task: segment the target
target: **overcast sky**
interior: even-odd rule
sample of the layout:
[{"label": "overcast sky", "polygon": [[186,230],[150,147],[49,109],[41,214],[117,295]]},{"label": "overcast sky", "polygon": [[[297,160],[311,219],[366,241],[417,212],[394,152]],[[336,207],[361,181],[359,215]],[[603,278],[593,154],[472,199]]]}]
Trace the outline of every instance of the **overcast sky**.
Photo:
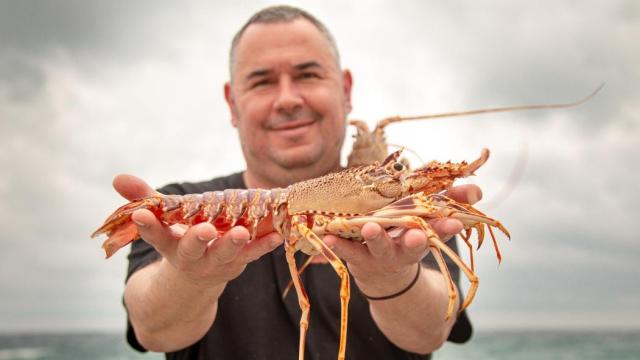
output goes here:
[{"label": "overcast sky", "polygon": [[[636,226],[640,217],[639,164],[640,116],[640,4],[636,1],[547,1],[543,2],[473,1],[426,2],[417,0],[392,2],[312,1],[292,2],[319,16],[335,34],[345,67],[351,68],[355,80],[352,118],[366,119],[370,124],[388,115],[410,115],[530,103],[569,102],[585,96],[605,80],[608,85],[588,103],[573,109],[513,113],[398,124],[389,127],[388,142],[409,147],[424,160],[474,159],[485,146],[492,150],[491,159],[472,180],[483,188],[486,200],[477,207],[500,219],[511,230],[512,240],[499,239],[505,260],[498,267],[490,245],[482,248],[476,262],[481,281],[477,297],[469,311],[477,328],[640,328],[640,237]],[[173,181],[201,180],[243,169],[244,164],[223,98],[222,86],[227,77],[227,54],[231,37],[253,12],[267,5],[270,1],[245,1],[240,5],[219,5],[211,1],[0,1],[0,292],[0,332],[19,330],[122,330],[125,319],[121,304],[127,249],[105,262],[99,241],[88,236],[123,201],[110,186],[115,173],[134,173],[157,187]]]}]

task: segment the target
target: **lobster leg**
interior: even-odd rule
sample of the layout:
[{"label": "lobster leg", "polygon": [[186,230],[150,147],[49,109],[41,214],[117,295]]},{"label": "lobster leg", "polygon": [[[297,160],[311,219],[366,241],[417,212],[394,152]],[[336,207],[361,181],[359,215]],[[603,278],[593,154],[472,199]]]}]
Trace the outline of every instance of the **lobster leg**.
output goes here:
[{"label": "lobster leg", "polygon": [[[492,220],[495,224],[488,223],[487,228],[492,239],[493,246],[499,263],[501,263],[502,258],[500,250],[496,240],[495,235],[491,227],[491,225],[495,226],[509,237],[510,236],[508,232],[498,221]],[[478,223],[474,226],[478,232],[478,250],[482,244],[484,237],[484,227],[482,223]],[[484,213],[473,207],[471,205],[458,203],[458,205],[463,206],[470,213],[481,216],[481,217],[488,218]],[[462,215],[460,220],[465,221],[464,215]],[[452,217],[456,217],[455,215]]]},{"label": "lobster leg", "polygon": [[470,265],[471,270],[475,272],[474,261],[473,248],[471,242],[470,244],[471,229],[466,229],[464,234],[460,234],[461,239],[462,238],[466,245],[469,251]]},{"label": "lobster leg", "polygon": [[[301,275],[312,262],[314,256],[312,255],[311,254],[300,268],[301,269],[297,270],[298,274]],[[284,290],[282,295],[282,299],[285,300],[290,290],[293,285],[293,280],[291,280],[287,285]]]},{"label": "lobster leg", "polygon": [[[441,252],[444,252],[464,273],[470,282],[470,289],[460,309],[460,312],[471,303],[476,293],[479,281],[474,272],[461,260],[459,256],[444,243],[438,236],[432,228],[425,220],[418,216],[412,215],[401,215],[393,218],[389,212],[386,216],[379,216],[375,215],[349,218],[339,218],[335,219],[328,224],[326,228],[327,232],[338,235],[350,232],[353,228],[359,230],[368,222],[374,222],[386,229],[395,227],[420,229],[426,233],[428,245],[431,249],[438,249],[434,254],[443,275],[449,284],[454,284],[443,260]],[[449,319],[453,312],[456,297],[455,290],[451,285],[448,285],[449,295],[449,309],[445,318]]]},{"label": "lobster leg", "polygon": [[301,281],[300,274],[297,268],[294,256],[296,251],[294,246],[292,245],[296,240],[293,234],[291,234],[288,241],[285,244],[285,253],[291,276],[298,298],[299,305],[301,309],[302,313],[300,321],[299,357],[299,360],[304,360],[305,348],[306,333],[308,326],[308,320],[310,308],[310,302]]},{"label": "lobster leg", "polygon": [[[347,268],[337,256],[307,225],[305,216],[293,216],[291,221],[292,229],[292,233],[296,233],[303,239],[309,242],[315,250],[319,251],[329,262],[340,278],[341,321],[338,360],[344,360],[346,351],[347,330],[348,310],[348,304],[350,296],[350,287],[349,274]],[[299,296],[301,291],[297,288],[302,286],[299,280],[299,275],[296,271],[296,277],[298,277],[298,284],[294,280],[294,285]],[[302,343],[302,332],[301,334],[301,351],[304,351],[304,343]],[[307,307],[306,320],[308,325],[308,309]],[[303,330],[301,320],[301,331]],[[292,269],[290,263],[290,270]],[[305,316],[303,310],[303,317]]]},{"label": "lobster leg", "polygon": [[458,294],[457,290],[447,266],[441,251],[437,246],[429,244],[429,247],[432,252],[441,272],[445,278],[447,282],[449,299],[447,313],[445,320],[449,320],[450,317],[453,311]]},{"label": "lobster leg", "polygon": [[439,250],[444,251],[451,260],[461,269],[466,276],[470,282],[470,286],[469,291],[465,298],[463,303],[460,308],[459,311],[463,310],[470,305],[474,298],[479,284],[479,279],[472,270],[468,268],[468,267],[453,250],[446,245],[443,241],[436,237],[437,238],[431,239],[433,243]]},{"label": "lobster leg", "polygon": [[470,229],[475,228],[478,232],[478,249],[481,244],[484,237],[484,224],[488,229],[491,236],[498,261],[501,262],[501,255],[492,227],[497,228],[509,238],[511,237],[507,229],[498,221],[489,217],[469,204],[460,203],[443,195],[437,194],[426,195],[422,193],[417,193],[397,201],[381,209],[371,213],[372,215],[386,217],[397,217],[403,215],[415,215],[424,218],[454,218],[460,220],[466,229]]}]

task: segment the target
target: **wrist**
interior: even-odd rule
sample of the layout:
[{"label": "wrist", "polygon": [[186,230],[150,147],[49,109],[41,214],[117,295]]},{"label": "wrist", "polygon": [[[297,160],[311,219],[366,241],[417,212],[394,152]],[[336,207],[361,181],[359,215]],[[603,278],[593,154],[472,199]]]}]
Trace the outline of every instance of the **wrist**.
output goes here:
[{"label": "wrist", "polygon": [[368,283],[361,283],[355,280],[362,295],[369,300],[387,300],[401,296],[415,286],[420,276],[422,265],[419,263],[407,267],[405,271],[394,276],[387,277],[385,280],[381,280]]},{"label": "wrist", "polygon": [[173,283],[180,283],[184,287],[188,287],[196,291],[205,291],[215,293],[218,297],[226,287],[227,281],[213,277],[208,277],[198,276],[179,269],[169,262],[166,258],[162,258],[160,266],[157,275],[165,281]]}]

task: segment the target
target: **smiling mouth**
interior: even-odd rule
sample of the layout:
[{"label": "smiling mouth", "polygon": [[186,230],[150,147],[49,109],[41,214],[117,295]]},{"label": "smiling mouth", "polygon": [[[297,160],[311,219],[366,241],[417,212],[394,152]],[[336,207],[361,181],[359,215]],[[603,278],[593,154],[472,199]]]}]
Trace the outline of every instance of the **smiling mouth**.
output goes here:
[{"label": "smiling mouth", "polygon": [[289,121],[285,122],[277,125],[278,126],[273,126],[269,127],[269,130],[278,131],[290,130],[305,127],[311,125],[317,121],[314,119],[309,119],[311,120]]}]

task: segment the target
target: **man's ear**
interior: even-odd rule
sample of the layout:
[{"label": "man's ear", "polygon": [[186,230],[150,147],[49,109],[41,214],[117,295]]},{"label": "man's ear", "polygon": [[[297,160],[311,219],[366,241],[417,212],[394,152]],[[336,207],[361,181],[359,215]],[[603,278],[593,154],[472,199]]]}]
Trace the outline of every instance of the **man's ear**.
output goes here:
[{"label": "man's ear", "polygon": [[352,109],[351,96],[353,81],[352,75],[350,71],[348,69],[344,69],[342,74],[343,80],[343,89],[345,100],[345,104],[347,111],[347,113],[350,113]]},{"label": "man's ear", "polygon": [[237,128],[237,121],[235,100],[232,93],[232,90],[230,82],[226,82],[224,85],[224,94],[227,105],[228,105],[231,116],[231,122],[233,126]]}]

